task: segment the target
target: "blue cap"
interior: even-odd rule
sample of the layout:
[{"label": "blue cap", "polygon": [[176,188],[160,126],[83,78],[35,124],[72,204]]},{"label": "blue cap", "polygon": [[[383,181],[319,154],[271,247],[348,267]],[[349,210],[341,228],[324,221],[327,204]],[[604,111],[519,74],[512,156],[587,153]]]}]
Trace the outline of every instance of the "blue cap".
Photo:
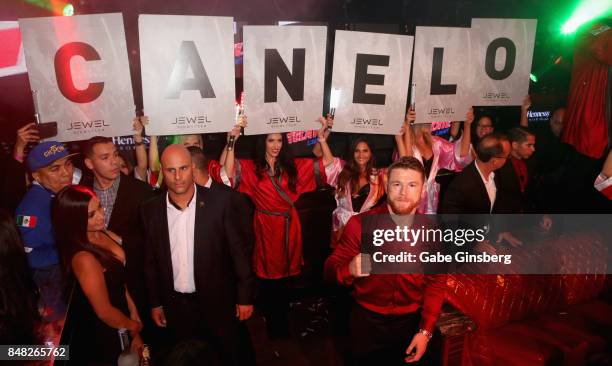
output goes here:
[{"label": "blue cap", "polygon": [[76,154],[70,154],[67,148],[59,142],[55,141],[46,141],[40,143],[33,148],[28,155],[27,160],[27,165],[32,172],[49,165],[59,159]]}]

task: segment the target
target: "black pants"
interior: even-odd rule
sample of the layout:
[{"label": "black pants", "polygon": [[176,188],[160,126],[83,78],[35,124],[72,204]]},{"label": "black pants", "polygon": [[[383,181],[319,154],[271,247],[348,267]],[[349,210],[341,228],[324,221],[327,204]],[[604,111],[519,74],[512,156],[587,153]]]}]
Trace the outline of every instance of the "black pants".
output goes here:
[{"label": "black pants", "polygon": [[350,317],[350,354],[347,364],[351,366],[380,365],[390,366],[399,365],[422,365],[429,364],[431,357],[426,357],[432,352],[430,343],[425,354],[418,363],[407,364],[403,361],[406,356],[406,350],[412,339],[419,329],[420,313],[414,313],[403,315],[386,315],[375,313],[355,304]]},{"label": "black pants", "polygon": [[287,338],[289,335],[289,313],[290,291],[291,283],[292,279],[288,277],[280,279],[267,279],[259,278],[259,306],[266,320],[266,326],[269,338],[273,339],[282,338]]},{"label": "black pants", "polygon": [[169,305],[164,309],[168,328],[173,339],[173,343],[177,344],[191,340],[203,340],[209,343],[211,347],[218,355],[223,365],[255,365],[255,357],[250,337],[245,324],[236,318],[220,324],[213,324],[205,318],[202,308],[195,294],[176,294]]}]

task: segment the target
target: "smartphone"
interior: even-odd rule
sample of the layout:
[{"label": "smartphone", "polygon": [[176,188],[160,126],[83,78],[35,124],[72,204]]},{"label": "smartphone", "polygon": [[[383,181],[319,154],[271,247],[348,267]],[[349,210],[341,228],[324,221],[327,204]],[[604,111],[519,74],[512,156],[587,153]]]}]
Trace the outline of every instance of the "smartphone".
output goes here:
[{"label": "smartphone", "polygon": [[34,110],[34,115],[36,126],[38,130],[39,138],[42,139],[46,139],[57,135],[58,131],[57,126],[57,122],[53,121],[54,122],[49,122],[41,123],[41,117],[39,112],[38,99],[38,93],[37,89],[32,91],[33,96]]},{"label": "smartphone", "polygon": [[361,272],[364,274],[370,274],[372,271],[372,266],[371,255],[368,253],[361,253]]},{"label": "smartphone", "polygon": [[48,122],[44,123],[40,123],[36,124],[36,128],[38,129],[39,138],[42,139],[46,139],[57,135],[58,131],[57,126],[57,122]]}]

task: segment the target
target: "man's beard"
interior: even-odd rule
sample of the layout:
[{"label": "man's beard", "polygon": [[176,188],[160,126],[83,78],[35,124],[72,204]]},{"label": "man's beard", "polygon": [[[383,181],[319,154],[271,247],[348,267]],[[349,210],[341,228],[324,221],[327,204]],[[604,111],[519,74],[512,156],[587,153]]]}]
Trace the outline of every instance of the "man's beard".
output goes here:
[{"label": "man's beard", "polygon": [[393,201],[388,199],[388,203],[392,210],[394,214],[399,215],[404,215],[411,214],[413,210],[417,207],[417,203],[412,201],[406,206],[402,205],[402,207],[400,207]]}]

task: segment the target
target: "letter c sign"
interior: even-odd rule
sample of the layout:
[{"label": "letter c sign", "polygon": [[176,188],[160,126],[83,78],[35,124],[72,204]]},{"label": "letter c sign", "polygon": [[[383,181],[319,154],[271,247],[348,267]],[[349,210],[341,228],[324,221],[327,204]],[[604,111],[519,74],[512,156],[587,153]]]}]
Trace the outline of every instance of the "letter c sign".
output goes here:
[{"label": "letter c sign", "polygon": [[82,42],[71,42],[60,47],[55,56],[54,61],[55,71],[58,87],[63,96],[76,103],[88,103],[97,99],[102,93],[104,86],[103,82],[90,83],[85,90],[77,89],[74,83],[70,66],[71,59],[76,56],[80,56],[87,61],[99,60],[101,59],[97,51],[89,44]]}]

